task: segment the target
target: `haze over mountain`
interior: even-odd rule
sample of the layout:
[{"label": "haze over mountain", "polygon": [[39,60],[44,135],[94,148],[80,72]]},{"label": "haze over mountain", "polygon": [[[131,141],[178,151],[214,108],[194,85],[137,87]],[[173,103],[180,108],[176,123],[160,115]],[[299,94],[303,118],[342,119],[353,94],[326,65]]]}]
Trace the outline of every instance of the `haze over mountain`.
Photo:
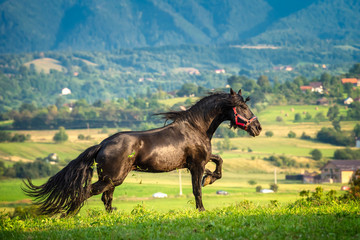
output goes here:
[{"label": "haze over mountain", "polygon": [[11,53],[55,50],[71,50],[100,51],[124,48],[133,48],[172,45],[193,44],[197,45],[250,44],[264,44],[277,46],[327,44],[332,43],[344,45],[355,45],[360,36],[360,0],[305,0],[299,1],[277,0],[196,0],[182,1],[160,0],[143,0],[139,1],[123,0],[98,1],[94,0],[31,0],[0,0],[0,53]]}]

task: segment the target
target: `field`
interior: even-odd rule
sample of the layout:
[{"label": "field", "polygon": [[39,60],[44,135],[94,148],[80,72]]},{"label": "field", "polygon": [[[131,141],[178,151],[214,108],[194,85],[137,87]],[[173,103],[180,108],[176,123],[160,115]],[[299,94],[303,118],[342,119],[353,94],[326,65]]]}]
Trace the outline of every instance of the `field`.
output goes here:
[{"label": "field", "polygon": [[[91,197],[81,210],[79,215],[72,218],[8,218],[6,214],[12,214],[15,208],[21,206],[29,206],[32,200],[25,196],[21,190],[22,181],[18,179],[0,180],[0,210],[4,213],[0,214],[0,239],[43,239],[51,237],[57,239],[86,237],[92,239],[101,237],[107,239],[127,238],[136,239],[171,238],[175,239],[218,238],[276,239],[293,238],[306,239],[324,237],[332,239],[350,239],[359,237],[359,205],[336,205],[291,209],[289,205],[300,199],[299,192],[303,190],[313,191],[318,185],[284,180],[287,173],[300,173],[304,171],[319,171],[319,167],[332,157],[335,150],[342,148],[333,145],[320,143],[313,140],[303,140],[299,138],[303,132],[313,138],[322,127],[330,127],[331,123],[327,121],[294,123],[293,119],[296,113],[309,112],[312,116],[321,111],[326,117],[327,108],[311,106],[271,106],[257,115],[262,124],[263,132],[259,137],[230,138],[233,150],[219,151],[216,147],[216,143],[224,139],[213,139],[213,153],[221,155],[224,160],[223,171],[223,178],[211,185],[203,188],[203,199],[206,212],[201,214],[194,210],[194,198],[192,194],[190,175],[186,170],[181,170],[182,195],[179,195],[179,171],[155,174],[133,172],[129,174],[124,183],[115,189],[113,206],[119,209],[110,215],[105,212],[100,196]],[[110,128],[108,133],[102,133],[100,129],[66,130],[69,137],[69,142],[59,144],[53,143],[52,138],[57,130],[47,131],[18,131],[31,136],[31,141],[23,143],[0,143],[0,158],[8,167],[18,161],[32,161],[39,157],[45,157],[49,154],[55,152],[59,155],[62,164],[75,158],[79,153],[117,131]],[[275,179],[274,173],[275,167],[265,159],[272,155],[285,155],[296,160],[302,167],[276,168],[276,177],[279,188],[278,193],[266,194],[256,193],[255,187],[269,188]],[[310,151],[316,148],[322,151],[323,160],[319,162],[310,159]],[[341,184],[320,184],[325,191],[335,190],[340,194]],[[341,122],[342,129],[348,131],[354,128],[355,122]],[[168,197],[164,199],[156,199],[151,196],[157,192],[167,193]],[[90,140],[78,140],[78,134],[92,136]],[[286,137],[289,131],[295,132],[297,137],[292,139]],[[34,183],[38,185],[44,183],[47,179],[35,179]],[[228,191],[228,195],[216,195],[217,190]],[[272,131],[274,136],[269,138],[264,135],[265,131]],[[275,121],[278,115],[284,118],[282,122]],[[214,169],[214,164],[208,163],[207,168]],[[181,99],[174,99],[175,104]],[[343,115],[345,109],[340,109]],[[256,183],[252,186],[250,180]]]}]

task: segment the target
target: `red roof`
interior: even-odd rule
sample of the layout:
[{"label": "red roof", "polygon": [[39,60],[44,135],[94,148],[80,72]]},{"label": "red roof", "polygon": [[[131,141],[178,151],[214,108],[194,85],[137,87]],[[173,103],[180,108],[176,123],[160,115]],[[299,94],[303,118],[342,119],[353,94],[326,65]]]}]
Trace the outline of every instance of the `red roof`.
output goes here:
[{"label": "red roof", "polygon": [[310,86],[300,86],[300,89],[303,91],[307,90],[311,90],[314,89]]},{"label": "red roof", "polygon": [[341,80],[343,84],[348,83],[357,84],[358,80],[359,79],[353,78],[342,78]]}]

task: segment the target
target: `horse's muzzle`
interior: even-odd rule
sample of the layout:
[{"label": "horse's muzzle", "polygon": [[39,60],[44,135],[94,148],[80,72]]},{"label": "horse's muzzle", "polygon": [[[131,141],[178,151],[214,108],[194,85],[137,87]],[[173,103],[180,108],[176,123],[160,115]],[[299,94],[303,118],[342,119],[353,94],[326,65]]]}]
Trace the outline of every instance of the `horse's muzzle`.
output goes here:
[{"label": "horse's muzzle", "polygon": [[260,121],[255,120],[257,121],[255,121],[251,124],[250,125],[247,131],[251,136],[255,137],[259,135],[260,135],[262,128],[259,122]]}]

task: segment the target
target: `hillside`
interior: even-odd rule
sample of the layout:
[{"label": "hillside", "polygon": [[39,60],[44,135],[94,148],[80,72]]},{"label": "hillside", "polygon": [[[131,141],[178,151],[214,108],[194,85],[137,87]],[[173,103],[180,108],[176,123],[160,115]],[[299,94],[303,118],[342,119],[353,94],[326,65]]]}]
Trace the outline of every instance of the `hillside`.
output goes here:
[{"label": "hillside", "polygon": [[190,44],[203,45],[257,43],[282,46],[287,45],[305,45],[312,46],[314,41],[320,45],[331,43],[347,45],[355,44],[360,35],[359,1],[337,0],[333,1],[315,0],[297,1],[275,0],[218,0],[209,2],[200,0],[186,1],[151,0],[143,1],[122,1],[110,0],[105,3],[101,1],[63,0],[55,1],[48,1],[34,0],[30,2],[23,0],[3,0],[0,4],[1,19],[0,24],[0,52],[4,53],[61,50],[94,50],[98,51],[128,48]]}]

